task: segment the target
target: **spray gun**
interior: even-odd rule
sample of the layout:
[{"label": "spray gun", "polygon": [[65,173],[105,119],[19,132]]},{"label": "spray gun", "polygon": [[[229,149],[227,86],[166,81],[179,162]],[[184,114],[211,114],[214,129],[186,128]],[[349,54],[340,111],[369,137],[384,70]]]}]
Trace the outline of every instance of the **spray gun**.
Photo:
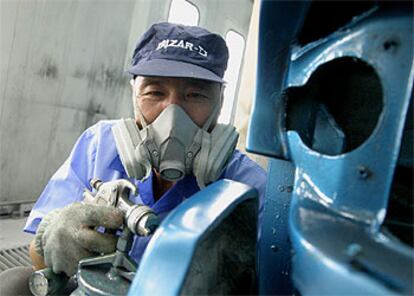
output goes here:
[{"label": "spray gun", "polygon": [[123,179],[108,182],[104,182],[94,177],[90,182],[92,188],[96,189],[97,191],[95,195],[86,189],[83,194],[84,199],[83,202],[87,204],[93,204],[111,206],[118,208],[124,214],[124,223],[128,228],[131,231],[135,234],[143,236],[147,236],[153,233],[159,223],[158,219],[152,209],[146,206],[133,204],[129,199],[130,192],[131,193],[136,196],[136,186],[130,181]]},{"label": "spray gun", "polygon": [[[113,254],[84,259],[79,262],[77,277],[78,288],[70,295],[123,295],[127,293],[130,284],[135,274],[137,267],[136,263],[130,258],[128,254],[131,248],[134,234],[141,236],[147,236],[153,233],[159,224],[158,218],[152,210],[152,209],[144,205],[137,205],[132,203],[129,199],[130,194],[136,195],[137,189],[133,183],[127,180],[123,179],[107,182],[95,178],[90,181],[91,187],[96,190],[96,194],[86,189],[83,194],[84,199],[83,202],[87,204],[95,204],[116,207],[123,213],[124,219],[124,226],[117,242],[116,250]],[[57,275],[52,272],[50,268],[33,272],[29,282],[31,292],[36,296],[43,296],[59,293],[66,284],[68,280],[66,276],[61,274]]]}]

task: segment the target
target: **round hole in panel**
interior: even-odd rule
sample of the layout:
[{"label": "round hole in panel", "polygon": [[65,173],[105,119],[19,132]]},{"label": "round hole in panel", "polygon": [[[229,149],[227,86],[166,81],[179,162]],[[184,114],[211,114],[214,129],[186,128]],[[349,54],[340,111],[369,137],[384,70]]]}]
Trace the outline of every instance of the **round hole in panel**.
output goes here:
[{"label": "round hole in panel", "polygon": [[288,88],[286,92],[287,105],[285,122],[287,130],[296,130],[304,143],[313,150],[328,155],[337,155],[351,151],[363,144],[374,131],[383,108],[383,93],[380,79],[373,67],[359,59],[348,57],[333,60],[318,67],[304,86]]}]

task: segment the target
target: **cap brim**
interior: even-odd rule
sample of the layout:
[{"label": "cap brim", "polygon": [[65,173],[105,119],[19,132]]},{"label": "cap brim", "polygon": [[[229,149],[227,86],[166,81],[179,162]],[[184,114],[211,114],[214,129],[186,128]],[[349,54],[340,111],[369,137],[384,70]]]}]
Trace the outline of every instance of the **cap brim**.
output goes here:
[{"label": "cap brim", "polygon": [[143,76],[175,77],[192,78],[212,81],[216,82],[225,83],[223,79],[214,73],[206,69],[196,65],[179,61],[163,59],[154,59],[148,61],[142,62],[128,69],[127,72],[132,75]]}]

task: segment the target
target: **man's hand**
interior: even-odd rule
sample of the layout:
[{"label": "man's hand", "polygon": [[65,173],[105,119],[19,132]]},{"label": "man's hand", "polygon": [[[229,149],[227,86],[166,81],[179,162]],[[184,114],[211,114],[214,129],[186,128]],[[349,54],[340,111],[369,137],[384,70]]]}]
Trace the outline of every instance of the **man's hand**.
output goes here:
[{"label": "man's hand", "polygon": [[75,203],[60,209],[55,210],[45,216],[40,224],[36,234],[34,246],[37,254],[43,257],[46,265],[52,268],[55,273],[65,272],[69,276],[75,275],[77,269],[78,263],[81,259],[103,253],[112,253],[115,249],[117,239],[115,235],[100,233],[93,229],[97,226],[102,226],[108,229],[116,229],[122,225],[123,219],[122,213],[118,210],[110,207],[93,205],[87,204]]}]

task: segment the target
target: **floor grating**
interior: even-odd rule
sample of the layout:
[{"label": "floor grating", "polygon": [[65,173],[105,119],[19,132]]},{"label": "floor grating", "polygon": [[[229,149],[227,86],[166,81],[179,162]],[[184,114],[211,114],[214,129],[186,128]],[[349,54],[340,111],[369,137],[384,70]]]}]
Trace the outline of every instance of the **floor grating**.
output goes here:
[{"label": "floor grating", "polygon": [[22,266],[30,266],[32,265],[31,260],[28,253],[29,245],[25,245],[25,246],[16,247],[8,249],[2,250],[0,250],[0,272],[13,267]]}]

